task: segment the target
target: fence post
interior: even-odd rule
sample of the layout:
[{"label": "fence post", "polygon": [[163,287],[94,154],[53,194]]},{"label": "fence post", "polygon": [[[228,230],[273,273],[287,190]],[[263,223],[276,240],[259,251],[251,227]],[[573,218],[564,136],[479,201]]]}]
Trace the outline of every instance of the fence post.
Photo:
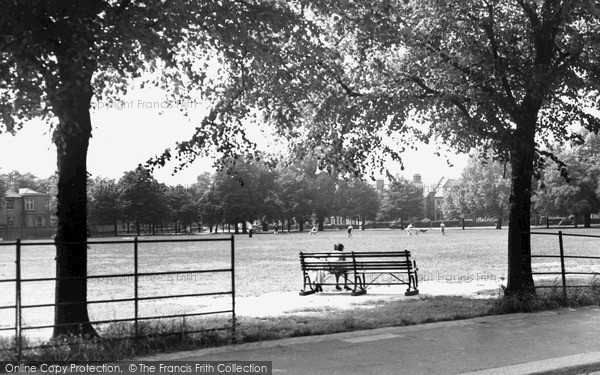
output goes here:
[{"label": "fence post", "polygon": [[22,334],[21,297],[21,240],[17,238],[16,243],[16,269],[15,282],[16,286],[15,307],[15,335],[17,355],[17,359],[20,360],[22,355]]},{"label": "fence post", "polygon": [[135,338],[137,339],[139,335],[138,319],[139,313],[138,286],[138,239],[137,235],[134,239],[134,328]]},{"label": "fence post", "polygon": [[236,324],[235,301],[235,254],[234,235],[231,235],[231,276],[232,298],[232,340],[235,344],[236,338]]},{"label": "fence post", "polygon": [[566,301],[567,298],[566,281],[565,264],[564,259],[564,255],[563,240],[562,231],[558,231],[559,239],[559,247],[560,255],[561,271],[562,281],[563,297]]}]

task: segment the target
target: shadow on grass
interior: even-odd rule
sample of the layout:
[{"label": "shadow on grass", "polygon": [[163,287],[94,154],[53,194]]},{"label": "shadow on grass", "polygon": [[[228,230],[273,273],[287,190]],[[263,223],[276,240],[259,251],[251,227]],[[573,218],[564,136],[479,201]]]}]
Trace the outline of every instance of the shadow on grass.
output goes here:
[{"label": "shadow on grass", "polygon": [[[390,301],[378,300],[348,309],[323,307],[298,310],[290,314],[270,317],[239,317],[237,321],[235,343],[244,343],[295,337],[327,334],[387,327],[402,326],[472,318],[487,315],[539,311],[564,307],[575,307],[587,305],[597,305],[600,301],[600,283],[595,282],[589,287],[569,290],[568,298],[564,299],[560,287],[554,286],[535,295],[517,297],[511,296],[498,299],[474,299],[452,296],[423,297],[419,299]],[[160,323],[139,325],[137,338],[123,338],[134,336],[133,324],[112,324],[101,330],[101,339],[88,340],[83,337],[72,336],[44,343],[42,348],[23,349],[20,361],[112,361],[156,354],[221,346],[233,343],[229,330],[221,328],[232,324],[229,318],[215,319],[193,319],[183,323]],[[0,361],[17,360],[14,339],[0,339]],[[25,342],[23,346],[36,346],[40,343]],[[202,329],[201,333],[186,333]]]},{"label": "shadow on grass", "polygon": [[[351,309],[315,308],[299,311],[293,314],[264,318],[240,317],[237,321],[235,343],[241,343],[263,341],[294,337],[326,334],[384,327],[409,325],[447,320],[464,319],[488,314],[495,300],[470,299],[458,297],[424,297],[420,299],[406,301],[375,301],[360,307],[356,306]],[[40,348],[23,349],[21,357],[21,361],[98,361],[117,360],[155,354],[228,345],[233,342],[229,331],[221,328],[231,324],[229,318],[213,319],[189,320],[184,324],[170,323],[142,324],[138,328],[138,339],[128,338],[134,336],[133,324],[110,324],[100,331],[101,339],[90,340],[79,336],[64,337],[45,343],[32,342],[25,340],[23,347],[44,346]],[[15,339],[0,340],[0,361],[16,360]],[[203,330],[203,333],[185,333],[193,330]]]}]

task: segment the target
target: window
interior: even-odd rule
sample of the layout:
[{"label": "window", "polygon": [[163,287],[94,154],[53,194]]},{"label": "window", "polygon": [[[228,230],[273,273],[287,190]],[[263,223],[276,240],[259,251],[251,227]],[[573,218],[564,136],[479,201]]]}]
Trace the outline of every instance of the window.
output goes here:
[{"label": "window", "polygon": [[15,225],[15,221],[14,217],[9,217],[11,216],[7,217],[7,226],[12,227],[16,226]]},{"label": "window", "polygon": [[25,210],[34,210],[34,202],[33,198],[25,198]]},{"label": "window", "polygon": [[11,210],[14,209],[14,203],[15,203],[13,199],[7,199],[6,202],[6,208]]},{"label": "window", "polygon": [[36,223],[37,227],[42,227],[43,225],[43,218],[41,217],[36,217]]}]

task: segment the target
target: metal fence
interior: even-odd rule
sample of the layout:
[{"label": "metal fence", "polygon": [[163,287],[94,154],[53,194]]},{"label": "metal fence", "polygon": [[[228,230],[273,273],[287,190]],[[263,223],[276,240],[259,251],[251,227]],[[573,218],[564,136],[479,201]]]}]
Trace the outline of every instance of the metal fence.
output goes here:
[{"label": "metal fence", "polygon": [[[544,232],[530,232],[531,235],[544,235],[557,236],[558,242],[558,254],[531,254],[532,261],[535,258],[558,259],[559,261],[560,271],[542,271],[532,272],[532,275],[545,276],[556,276],[561,278],[561,285],[563,297],[567,299],[567,288],[576,288],[589,287],[591,284],[583,285],[570,285],[567,281],[567,276],[571,275],[588,277],[591,276],[595,277],[600,275],[600,272],[595,272],[583,271],[579,269],[570,270],[566,263],[567,260],[588,260],[586,261],[600,260],[600,256],[596,255],[583,255],[567,254],[565,250],[564,239],[566,237],[593,238],[600,239],[600,236],[596,235],[576,234],[568,234],[558,231],[558,233]],[[536,288],[555,288],[555,285],[536,285]]]},{"label": "metal fence", "polygon": [[[230,331],[231,337],[235,338],[236,319],[235,310],[235,248],[233,235],[219,238],[181,239],[145,239],[141,240],[137,237],[128,240],[86,241],[86,246],[94,245],[132,245],[133,259],[133,271],[114,273],[87,275],[86,280],[106,280],[110,278],[132,279],[133,289],[133,297],[123,298],[106,298],[86,301],[87,307],[97,304],[133,303],[133,316],[109,319],[91,320],[90,323],[95,326],[113,323],[133,322],[134,336],[121,338],[126,339],[137,338],[139,322],[146,321],[168,319],[180,319],[185,322],[186,318],[220,314],[231,314],[230,322],[221,327],[212,327],[210,331],[222,330]],[[41,344],[30,346],[24,343],[24,331],[55,329],[55,324],[27,324],[23,322],[23,312],[29,309],[54,308],[59,305],[55,303],[24,303],[25,293],[22,288],[26,285],[47,282],[55,283],[62,278],[52,277],[23,277],[23,254],[27,254],[28,247],[35,246],[55,247],[56,242],[15,241],[0,243],[0,249],[6,259],[6,251],[14,246],[14,278],[0,279],[0,288],[5,296],[10,295],[10,284],[14,284],[14,303],[0,306],[0,312],[5,312],[2,320],[6,321],[5,316],[10,316],[10,311],[14,309],[14,326],[0,322],[0,334],[14,331],[15,348],[0,349],[0,351],[15,350],[19,359],[23,350],[41,348],[48,345]],[[144,254],[140,254],[140,246],[161,243],[171,245],[186,243],[200,244],[206,242],[229,242],[229,246],[225,244],[229,254],[229,262],[222,262],[226,266],[213,268],[173,269],[166,271],[142,272],[140,268],[140,260],[144,260]],[[169,293],[151,296],[140,296],[140,279],[152,277],[166,277],[176,275],[200,275],[204,278],[209,278],[208,274],[221,274],[230,275],[230,283],[225,290],[202,292],[195,292],[186,287],[185,293]],[[140,313],[140,302],[173,300],[177,298],[212,297],[216,296],[231,296],[230,308],[174,314],[161,314],[143,317]],[[5,262],[0,267],[0,275],[10,274],[9,267]],[[176,332],[187,334],[206,332],[206,328]],[[161,267],[168,265],[168,254],[163,254]],[[88,322],[72,322],[71,324],[84,324]],[[88,259],[88,273],[92,262]],[[215,285],[203,285],[212,289]],[[219,253],[222,258],[227,255]],[[71,277],[63,279],[74,279]]]}]

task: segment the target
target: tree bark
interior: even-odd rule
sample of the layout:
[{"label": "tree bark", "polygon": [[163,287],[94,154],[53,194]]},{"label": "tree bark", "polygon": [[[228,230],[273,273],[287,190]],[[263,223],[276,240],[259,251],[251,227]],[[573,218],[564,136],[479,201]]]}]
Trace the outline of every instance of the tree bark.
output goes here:
[{"label": "tree bark", "polygon": [[536,117],[523,125],[517,124],[514,143],[510,153],[512,172],[512,184],[511,188],[508,236],[508,276],[506,294],[524,294],[535,293],[531,265],[530,223],[531,193],[531,185],[533,173],[533,165],[535,142],[535,125]]},{"label": "tree bark", "polygon": [[60,59],[60,76],[62,81],[58,87],[58,91],[52,101],[59,122],[53,135],[53,139],[57,148],[58,186],[57,198],[58,202],[56,214],[58,219],[57,235],[55,239],[56,247],[56,260],[55,313],[53,337],[70,334],[85,335],[98,335],[90,322],[87,307],[87,188],[87,152],[92,129],[89,110],[93,92],[91,84],[91,71],[87,73],[69,54]]},{"label": "tree bark", "polygon": [[502,229],[502,218],[503,217],[499,216],[496,223],[496,229]]}]

